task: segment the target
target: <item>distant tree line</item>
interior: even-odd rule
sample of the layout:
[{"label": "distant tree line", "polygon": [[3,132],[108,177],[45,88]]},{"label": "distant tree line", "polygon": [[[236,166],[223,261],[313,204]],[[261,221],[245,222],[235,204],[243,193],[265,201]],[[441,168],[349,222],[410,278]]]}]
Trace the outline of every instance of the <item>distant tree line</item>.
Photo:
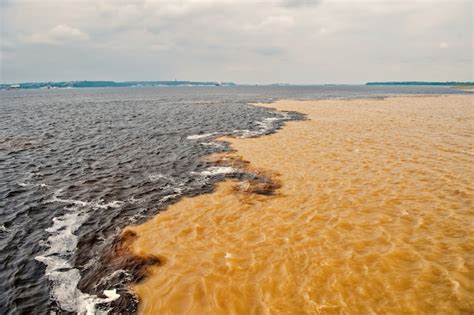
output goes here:
[{"label": "distant tree line", "polygon": [[124,82],[106,81],[74,81],[52,82],[19,83],[15,84],[0,84],[0,89],[30,89],[53,88],[93,88],[116,87],[149,87],[172,86],[226,86],[235,85],[234,83],[228,82],[211,82],[207,81],[203,82],[197,81],[178,81],[128,81]]},{"label": "distant tree line", "polygon": [[474,82],[459,82],[453,81],[441,82],[419,81],[397,81],[393,82],[369,82],[365,84],[368,85],[427,85],[446,86],[473,86]]}]

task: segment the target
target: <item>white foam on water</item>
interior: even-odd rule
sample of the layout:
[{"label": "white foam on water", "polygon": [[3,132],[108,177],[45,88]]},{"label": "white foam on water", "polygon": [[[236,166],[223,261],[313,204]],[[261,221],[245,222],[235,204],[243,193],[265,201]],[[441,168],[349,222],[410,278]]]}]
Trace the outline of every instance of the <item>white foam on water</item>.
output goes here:
[{"label": "white foam on water", "polygon": [[258,136],[262,134],[261,132],[257,131],[252,131],[245,129],[243,130],[233,130],[234,134],[238,134],[237,138],[248,138]]},{"label": "white foam on water", "polygon": [[214,133],[199,134],[195,135],[190,135],[186,138],[189,140],[195,140],[199,139],[206,138],[216,135],[217,133],[214,132]]},{"label": "white foam on water", "polygon": [[[171,190],[174,192],[170,194],[163,197],[159,200],[161,202],[159,203],[164,203],[181,195],[182,195],[185,189],[186,184],[182,182],[180,182]],[[195,172],[191,172],[191,174],[193,173]]]},{"label": "white foam on water", "polygon": [[164,179],[171,182],[174,182],[174,179],[161,173],[157,173],[159,174],[149,174],[148,176],[149,180],[153,182],[157,181],[161,179]]},{"label": "white foam on water", "polygon": [[55,202],[66,203],[73,206],[63,208],[65,213],[59,216],[53,218],[53,224],[45,230],[50,234],[47,240],[41,244],[48,247],[44,253],[35,257],[36,260],[46,265],[45,273],[51,284],[51,296],[58,304],[61,309],[70,312],[75,312],[79,314],[106,314],[108,311],[102,311],[97,309],[97,305],[111,302],[121,296],[114,290],[105,290],[103,293],[106,298],[99,298],[98,296],[85,293],[79,290],[77,286],[81,278],[79,270],[73,267],[70,261],[77,247],[78,240],[78,236],[75,234],[82,224],[89,218],[93,211],[97,209],[116,208],[124,203],[120,201],[113,201],[105,204],[98,202],[87,202],[79,200],[69,199],[62,199],[57,197],[61,190],[58,190],[50,202]]},{"label": "white foam on water", "polygon": [[127,201],[128,203],[132,203],[134,204],[142,201],[142,199],[140,198],[137,199],[133,196],[131,196]]},{"label": "white foam on water", "polygon": [[[58,190],[50,201],[67,204],[64,214],[53,218],[53,225],[46,229],[50,235],[44,244],[47,248],[46,252],[34,258],[46,265],[46,276],[52,282],[51,296],[63,310],[80,314],[99,314],[108,312],[97,309],[97,305],[111,302],[121,296],[114,290],[103,290],[104,298],[82,292],[77,287],[81,278],[79,270],[75,268],[70,261],[77,247],[78,237],[75,233],[92,214],[94,210],[120,207],[124,203],[120,201],[113,201],[105,204],[101,201],[93,202],[71,199],[59,198],[61,190]],[[244,138],[256,136],[264,134],[271,130],[278,121],[289,119],[289,114],[282,112],[279,117],[266,118],[256,123],[258,127],[257,131],[243,130],[235,130],[234,132]],[[231,167],[214,166],[200,172],[191,172],[191,175],[199,175],[204,181],[208,181],[207,177],[236,173],[240,171]],[[159,202],[165,202],[182,194],[184,188],[182,183],[173,189],[173,193],[163,197]],[[151,181],[157,181],[163,179],[174,182],[172,178],[160,173],[147,175]],[[195,140],[207,138],[217,135],[217,133],[209,133],[188,136],[187,140]],[[216,142],[201,142],[200,144],[206,146],[223,146]],[[232,253],[226,253],[225,258],[232,259]],[[21,186],[29,186],[25,183],[17,183]],[[41,183],[41,187],[49,187],[46,185]],[[106,281],[106,279],[98,279],[98,281]],[[0,229],[5,230],[4,225]],[[119,270],[115,272],[124,272]]]},{"label": "white foam on water", "polygon": [[102,209],[113,208],[117,208],[121,206],[124,202],[122,201],[113,201],[105,204],[100,201],[96,202],[88,202],[79,200],[58,198],[58,196],[63,189],[59,189],[53,196],[53,197],[50,202],[58,202],[62,203],[73,204],[80,207],[84,207],[88,206],[92,209],[97,208]]},{"label": "white foam on water", "polygon": [[214,167],[209,167],[208,169],[201,172],[191,172],[192,175],[210,176],[214,176],[224,174],[230,174],[238,172],[239,171],[231,167],[222,167],[212,166]]},{"label": "white foam on water", "polygon": [[[118,270],[117,270],[112,273],[101,279],[99,281],[98,285],[101,285],[106,284],[110,281],[116,277],[121,277],[122,281],[129,282],[133,279],[132,278],[130,274],[126,270],[120,269]],[[112,290],[104,290],[104,295],[108,296],[107,295],[105,292],[109,292]],[[119,295],[118,295],[117,298],[121,296]]]},{"label": "white foam on water", "polygon": [[255,122],[258,127],[258,130],[253,131],[245,129],[241,130],[234,130],[233,133],[238,135],[237,138],[246,138],[259,136],[265,134],[274,128],[276,123],[280,121],[284,121],[292,119],[290,113],[286,112],[278,112],[279,117],[272,117],[264,118],[263,120]]},{"label": "white foam on water", "polygon": [[285,119],[282,117],[269,117],[271,118],[266,118],[261,121],[255,123],[260,126],[260,129],[265,130],[267,130],[271,128],[275,122]]},{"label": "white foam on water", "polygon": [[167,202],[169,200],[173,199],[178,196],[180,195],[177,193],[175,194],[173,194],[167,195],[161,198],[160,201],[162,203]]},{"label": "white foam on water", "polygon": [[17,185],[21,187],[38,187],[47,188],[51,188],[51,186],[44,183],[38,184],[21,182],[17,182]]}]

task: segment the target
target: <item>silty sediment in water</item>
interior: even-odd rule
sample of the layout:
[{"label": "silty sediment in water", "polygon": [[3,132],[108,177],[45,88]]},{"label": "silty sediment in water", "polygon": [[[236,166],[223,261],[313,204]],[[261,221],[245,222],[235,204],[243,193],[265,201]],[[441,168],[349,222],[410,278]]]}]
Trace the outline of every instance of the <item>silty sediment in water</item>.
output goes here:
[{"label": "silty sediment in water", "polygon": [[268,106],[305,113],[309,120],[289,123],[277,134],[251,139],[226,139],[236,151],[235,155],[249,162],[253,169],[270,172],[281,185],[271,196],[251,193],[234,188],[242,183],[228,181],[220,184],[214,193],[181,200],[142,225],[127,227],[138,236],[130,246],[136,256],[155,255],[163,261],[163,265],[150,267],[148,277],[132,287],[140,298],[139,311],[143,314],[196,314],[305,313],[376,312],[443,313],[458,314],[474,312],[474,291],[470,278],[474,268],[474,229],[472,153],[473,119],[472,96],[442,96],[438,97],[397,97],[378,100],[281,101]]}]

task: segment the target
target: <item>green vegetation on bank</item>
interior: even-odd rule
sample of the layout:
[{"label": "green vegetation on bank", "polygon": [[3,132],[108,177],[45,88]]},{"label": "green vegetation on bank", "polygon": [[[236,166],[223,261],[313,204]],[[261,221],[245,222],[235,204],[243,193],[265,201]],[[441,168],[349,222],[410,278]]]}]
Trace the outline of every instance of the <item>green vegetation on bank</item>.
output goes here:
[{"label": "green vegetation on bank", "polygon": [[457,82],[453,81],[441,82],[419,81],[401,81],[397,82],[369,82],[365,84],[368,85],[425,85],[444,86],[474,86],[474,82]]}]

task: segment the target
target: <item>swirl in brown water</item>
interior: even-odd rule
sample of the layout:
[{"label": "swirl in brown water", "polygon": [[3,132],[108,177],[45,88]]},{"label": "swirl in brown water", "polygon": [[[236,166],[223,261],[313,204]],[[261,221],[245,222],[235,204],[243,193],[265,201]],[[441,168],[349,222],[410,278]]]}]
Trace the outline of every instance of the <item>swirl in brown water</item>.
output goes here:
[{"label": "swirl in brown water", "polygon": [[138,256],[159,258],[161,265],[149,267],[149,277],[132,287],[140,299],[139,309],[142,314],[215,314],[390,313],[436,313],[457,314],[474,312],[474,286],[472,280],[474,266],[473,153],[473,96],[443,96],[439,97],[397,97],[380,100],[281,101],[269,106],[307,114],[308,120],[289,123],[277,134],[251,139],[226,139],[237,152],[232,154],[250,162],[245,167],[271,174],[273,182],[281,184],[272,194],[251,193],[250,183],[223,182],[214,193],[181,200],[142,225],[129,227],[137,235],[130,248]]}]

